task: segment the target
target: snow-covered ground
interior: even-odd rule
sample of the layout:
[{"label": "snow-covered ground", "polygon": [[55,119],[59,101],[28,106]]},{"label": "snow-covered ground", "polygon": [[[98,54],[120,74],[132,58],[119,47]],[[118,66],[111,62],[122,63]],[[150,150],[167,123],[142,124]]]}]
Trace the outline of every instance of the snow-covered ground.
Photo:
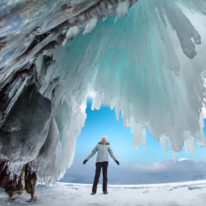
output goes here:
[{"label": "snow-covered ground", "polygon": [[47,206],[102,206],[106,205],[113,206],[154,206],[206,206],[206,180],[198,181],[179,183],[160,184],[142,185],[109,185],[108,189],[109,195],[104,195],[101,190],[101,185],[99,185],[97,195],[90,195],[91,189],[91,185],[85,184],[58,183],[54,186],[50,187],[40,186],[37,187],[37,201],[33,202],[28,202],[29,197],[26,193],[13,199],[9,199],[5,193],[0,189],[0,206],[22,206],[26,205]]}]

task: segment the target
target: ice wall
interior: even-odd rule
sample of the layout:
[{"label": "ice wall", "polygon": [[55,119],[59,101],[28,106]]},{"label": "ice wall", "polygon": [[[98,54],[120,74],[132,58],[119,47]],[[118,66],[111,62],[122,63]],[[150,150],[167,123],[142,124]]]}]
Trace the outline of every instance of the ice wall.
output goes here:
[{"label": "ice wall", "polygon": [[[46,21],[42,21],[39,15],[38,27],[33,33],[31,29],[23,30],[19,26],[18,31],[21,35],[26,31],[31,35],[24,41],[31,42],[26,44],[15,40],[5,44],[1,50],[4,57],[0,59],[1,66],[0,83],[1,95],[7,100],[0,105],[0,145],[0,157],[11,161],[9,154],[3,153],[5,134],[10,137],[11,141],[17,141],[15,136],[10,136],[12,128],[2,130],[7,122],[7,116],[19,120],[15,114],[10,114],[11,108],[18,104],[19,95],[31,85],[36,85],[38,95],[51,105],[51,111],[48,111],[48,116],[41,125],[46,126],[33,139],[37,136],[32,157],[23,152],[31,145],[24,142],[31,139],[23,134],[23,142],[16,148],[12,148],[11,152],[18,152],[21,148],[21,162],[32,162],[33,168],[38,171],[40,180],[44,181],[55,180],[65,171],[66,167],[71,165],[76,143],[76,138],[80,133],[86,118],[85,110],[87,96],[93,95],[93,109],[99,109],[102,103],[115,109],[117,120],[121,110],[125,126],[130,126],[134,137],[134,146],[145,145],[145,126],[149,129],[156,139],[160,140],[166,151],[166,140],[174,152],[179,152],[185,144],[187,150],[193,150],[193,140],[195,139],[200,146],[205,146],[205,141],[202,131],[203,125],[202,121],[203,115],[202,109],[205,105],[205,68],[204,61],[206,53],[205,47],[206,37],[206,2],[202,0],[140,0],[129,11],[127,17],[121,18],[126,15],[129,8],[135,1],[94,1],[74,1],[70,1],[69,7],[63,6],[59,7],[52,4],[54,11],[58,11],[54,17],[52,12],[44,14]],[[61,15],[59,8],[67,8]],[[17,48],[13,54],[8,52],[13,48]],[[29,119],[35,114],[28,112]],[[104,21],[99,19],[110,15]],[[19,53],[22,45],[26,48]],[[0,42],[7,42],[3,37]],[[40,7],[45,8],[44,1]],[[9,32],[9,38],[14,38]],[[30,81],[25,80],[25,75]],[[68,25],[64,22],[66,18]],[[18,159],[13,161],[19,163]],[[23,28],[27,28],[26,23]],[[44,104],[40,105],[44,108]]]}]

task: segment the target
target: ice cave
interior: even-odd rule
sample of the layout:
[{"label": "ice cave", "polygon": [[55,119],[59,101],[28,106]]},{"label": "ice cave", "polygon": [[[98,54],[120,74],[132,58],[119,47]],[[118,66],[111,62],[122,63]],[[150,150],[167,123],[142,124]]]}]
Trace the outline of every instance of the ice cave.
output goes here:
[{"label": "ice cave", "polygon": [[167,142],[174,153],[180,152],[183,146],[189,151],[194,149],[194,140],[201,147],[205,147],[205,139],[202,131],[205,114],[205,82],[206,70],[205,66],[206,50],[206,0],[67,0],[0,0],[0,7],[0,161],[6,161],[12,174],[18,174],[21,170],[22,166],[28,163],[37,174],[40,182],[54,182],[60,178],[72,163],[75,149],[76,138],[80,133],[86,118],[86,101],[88,96],[93,96],[92,109],[98,109],[103,104],[115,109],[117,121],[121,110],[125,128],[130,126],[133,136],[134,148],[145,143],[145,131],[146,127],[167,151]]}]

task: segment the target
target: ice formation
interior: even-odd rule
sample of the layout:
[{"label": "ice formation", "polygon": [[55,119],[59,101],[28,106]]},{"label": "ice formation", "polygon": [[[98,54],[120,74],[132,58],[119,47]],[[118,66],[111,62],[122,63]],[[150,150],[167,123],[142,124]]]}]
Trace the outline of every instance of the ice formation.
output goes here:
[{"label": "ice formation", "polygon": [[[167,140],[173,152],[179,152],[185,144],[187,150],[193,150],[194,138],[200,146],[205,146],[205,141],[202,131],[203,108],[205,107],[205,82],[206,28],[206,4],[205,0],[90,0],[65,0],[61,1],[51,0],[38,0],[34,1],[24,0],[2,0],[0,4],[0,144],[0,158],[20,165],[30,162],[37,171],[41,181],[56,180],[72,162],[75,148],[76,138],[80,133],[86,118],[86,100],[89,95],[93,97],[92,109],[99,109],[102,103],[115,109],[117,120],[121,111],[125,126],[130,126],[134,137],[134,146],[145,145],[145,128],[147,127],[157,140],[161,141],[162,146],[167,150]],[[107,17],[105,21],[100,20]]]}]

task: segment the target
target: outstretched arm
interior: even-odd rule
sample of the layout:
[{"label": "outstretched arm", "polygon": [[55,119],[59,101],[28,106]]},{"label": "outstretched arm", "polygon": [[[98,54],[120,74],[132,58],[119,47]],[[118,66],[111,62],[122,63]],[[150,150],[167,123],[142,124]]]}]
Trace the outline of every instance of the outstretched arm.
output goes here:
[{"label": "outstretched arm", "polygon": [[110,146],[108,147],[108,151],[110,155],[117,164],[118,166],[120,164],[118,160],[116,159]]},{"label": "outstretched arm", "polygon": [[98,148],[98,143],[93,149],[92,151],[86,159],[87,160],[88,160],[93,156],[95,156],[93,155],[97,152]]},{"label": "outstretched arm", "polygon": [[110,146],[108,147],[108,151],[113,160],[116,162],[117,159],[116,159]]}]

